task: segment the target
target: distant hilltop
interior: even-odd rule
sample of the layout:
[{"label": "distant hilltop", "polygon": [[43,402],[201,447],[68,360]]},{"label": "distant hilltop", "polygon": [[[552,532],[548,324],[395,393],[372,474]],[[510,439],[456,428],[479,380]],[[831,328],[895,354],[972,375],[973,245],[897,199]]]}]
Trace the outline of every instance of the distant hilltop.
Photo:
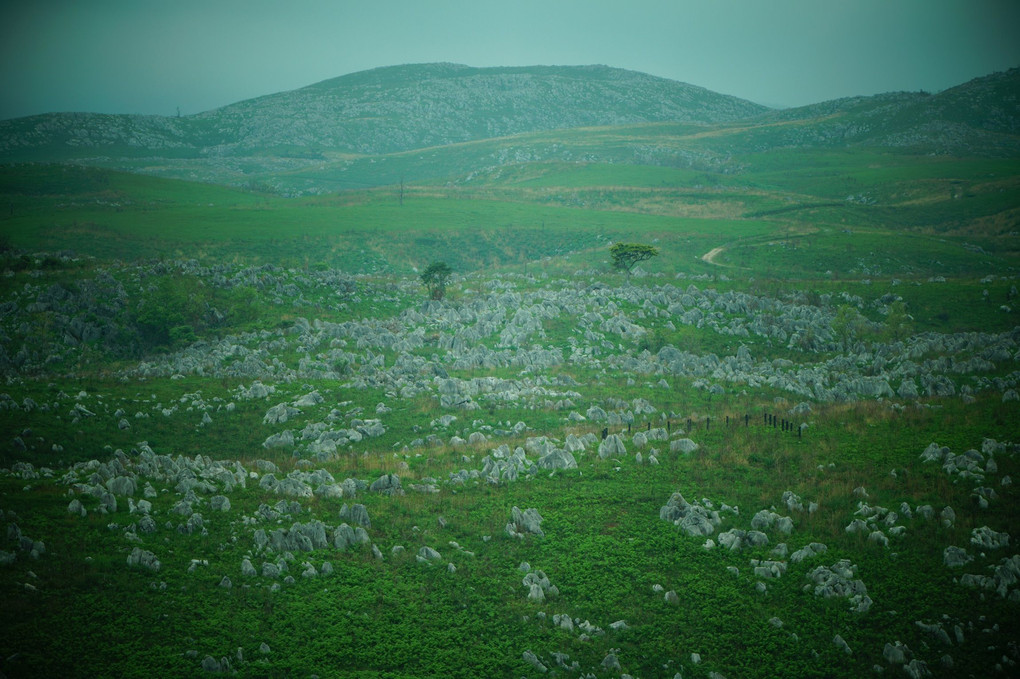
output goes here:
[{"label": "distant hilltop", "polygon": [[183,151],[205,149],[213,155],[253,149],[297,150],[302,149],[330,150],[361,154],[389,153],[516,134],[568,128],[673,121],[720,123],[754,116],[768,111],[766,107],[688,84],[605,66],[478,68],[452,64],[423,64],[380,68],[339,77],[294,90],[251,99],[192,116],[174,117],[85,114],[49,114],[0,122],[0,154],[6,156],[30,149],[128,148]]},{"label": "distant hilltop", "polygon": [[[796,147],[890,147],[913,153],[1011,157],[1020,154],[1020,69],[989,75],[938,93],[906,92],[841,99],[781,111],[685,83],[607,66],[547,66],[480,68],[442,63],[384,67],[343,76],[294,90],[251,99],[195,115],[179,117],[69,113],[39,115],[0,122],[0,163],[68,162],[236,185],[257,181],[287,192],[323,192],[346,186],[374,186],[399,181],[406,171],[411,181],[466,174],[499,165],[535,158],[662,165],[721,167],[732,154]],[[615,145],[566,153],[564,130],[621,128]],[[457,145],[513,138],[514,155],[487,148],[482,159]],[[412,167],[409,159],[396,157],[409,152],[433,153],[446,148],[445,156]],[[366,166],[371,158],[392,160],[384,171]],[[640,142],[631,136],[642,125]]]}]

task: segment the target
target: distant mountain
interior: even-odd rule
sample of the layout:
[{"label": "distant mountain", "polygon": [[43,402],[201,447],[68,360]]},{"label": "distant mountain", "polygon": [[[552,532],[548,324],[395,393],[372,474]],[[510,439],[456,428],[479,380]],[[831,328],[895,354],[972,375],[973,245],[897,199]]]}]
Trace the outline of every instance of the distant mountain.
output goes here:
[{"label": "distant mountain", "polygon": [[254,186],[292,195],[411,182],[498,176],[500,167],[550,161],[664,166],[722,173],[740,172],[742,155],[780,148],[828,148],[878,147],[911,153],[1020,158],[1020,69],[990,75],[935,94],[913,92],[841,99],[792,109],[775,110],[688,84],[605,66],[481,68],[450,64],[419,64],[375,69],[328,80],[296,90],[256,98],[192,116],[176,117],[84,114],[52,114],[0,121],[0,162],[70,162],[217,183]]},{"label": "distant mountain", "polygon": [[923,92],[903,92],[840,99],[802,107],[769,112],[759,118],[762,127],[747,132],[747,143],[762,148],[801,146],[867,146],[893,148],[925,153],[1006,157],[1020,154],[1020,68],[978,78],[935,94]]},{"label": "distant mountain", "polygon": [[218,156],[268,153],[307,156],[327,151],[360,154],[381,154],[530,132],[579,127],[670,121],[717,123],[755,116],[767,111],[765,107],[688,84],[605,66],[555,67],[479,68],[450,64],[425,64],[381,68],[339,77],[296,90],[255,98],[193,116],[178,118],[85,114],[50,114],[0,122],[0,160],[46,158],[108,151],[122,155]]}]

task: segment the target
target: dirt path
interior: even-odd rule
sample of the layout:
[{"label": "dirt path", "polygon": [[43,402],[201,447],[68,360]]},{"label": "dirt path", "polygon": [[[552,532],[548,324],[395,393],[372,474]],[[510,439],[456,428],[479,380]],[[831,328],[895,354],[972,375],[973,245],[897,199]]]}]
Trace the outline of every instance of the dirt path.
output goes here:
[{"label": "dirt path", "polygon": [[714,259],[726,249],[723,247],[716,247],[701,257],[701,259],[707,263],[720,266],[724,266],[716,261]]}]

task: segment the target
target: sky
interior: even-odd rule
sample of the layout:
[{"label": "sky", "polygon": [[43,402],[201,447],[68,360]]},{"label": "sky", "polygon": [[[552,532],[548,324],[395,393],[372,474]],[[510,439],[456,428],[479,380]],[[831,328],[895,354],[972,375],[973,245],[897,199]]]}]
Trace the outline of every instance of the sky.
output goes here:
[{"label": "sky", "polygon": [[64,111],[186,115],[368,69],[410,63],[451,62],[480,67],[603,64],[685,82],[771,106],[797,106],[842,97],[904,90],[937,92],[980,76],[1020,66],[1020,0],[485,0],[0,0],[0,119]]}]

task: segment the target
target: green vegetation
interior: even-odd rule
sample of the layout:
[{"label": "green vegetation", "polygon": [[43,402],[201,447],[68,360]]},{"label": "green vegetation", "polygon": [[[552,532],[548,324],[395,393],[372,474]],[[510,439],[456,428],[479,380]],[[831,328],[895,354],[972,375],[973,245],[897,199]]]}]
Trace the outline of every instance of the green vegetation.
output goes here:
[{"label": "green vegetation", "polygon": [[452,274],[452,269],[444,262],[433,262],[421,273],[420,278],[429,293],[429,298],[437,301],[441,300],[445,297],[447,281]]},{"label": "green vegetation", "polygon": [[[302,185],[315,171],[346,192],[291,197],[255,191],[266,178],[256,167],[246,190],[86,167],[31,165],[0,167],[0,424],[1,598],[0,671],[6,676],[201,676],[212,663],[243,676],[514,676],[767,677],[901,675],[885,648],[900,641],[932,676],[1015,674],[1018,588],[1003,575],[1004,593],[981,584],[1016,560],[1018,448],[1017,348],[1017,160],[860,147],[757,145],[818,129],[778,114],[763,123],[665,124],[545,132],[374,156],[340,157],[323,151],[317,165],[275,174],[273,188]],[[846,596],[815,596],[813,573],[848,559],[872,604],[859,612]],[[674,493],[719,515],[711,535],[690,536],[659,514]],[[327,544],[308,549],[264,547],[258,540],[317,520],[329,528]],[[751,530],[760,510],[791,518],[793,529],[763,528],[769,544],[730,549],[721,536]],[[356,503],[368,512],[367,542],[338,547],[332,536]],[[513,508],[538,510],[544,535],[510,536]],[[575,438],[587,441],[567,468],[539,467],[537,462]],[[977,465],[962,472],[920,457],[932,442]],[[134,474],[138,485],[104,506],[111,479]],[[384,473],[400,476],[403,494],[368,489]],[[981,528],[1012,535],[1008,546],[978,546]],[[161,561],[158,572],[127,563],[135,547]],[[309,479],[305,490],[286,495],[265,479]],[[627,452],[598,454],[603,432],[621,437]],[[973,560],[947,567],[946,548],[962,547]],[[528,597],[539,570],[549,579],[541,602]],[[791,555],[814,542],[828,551],[799,561]],[[416,558],[425,546],[440,552],[437,561]],[[279,147],[295,159],[321,152]],[[864,115],[847,104],[832,119]],[[526,463],[506,473],[517,447]],[[699,448],[679,453],[685,437]]]},{"label": "green vegetation", "polygon": [[629,280],[633,268],[641,262],[651,259],[659,254],[657,247],[636,243],[615,243],[610,248],[610,253],[614,269],[625,271]]}]

